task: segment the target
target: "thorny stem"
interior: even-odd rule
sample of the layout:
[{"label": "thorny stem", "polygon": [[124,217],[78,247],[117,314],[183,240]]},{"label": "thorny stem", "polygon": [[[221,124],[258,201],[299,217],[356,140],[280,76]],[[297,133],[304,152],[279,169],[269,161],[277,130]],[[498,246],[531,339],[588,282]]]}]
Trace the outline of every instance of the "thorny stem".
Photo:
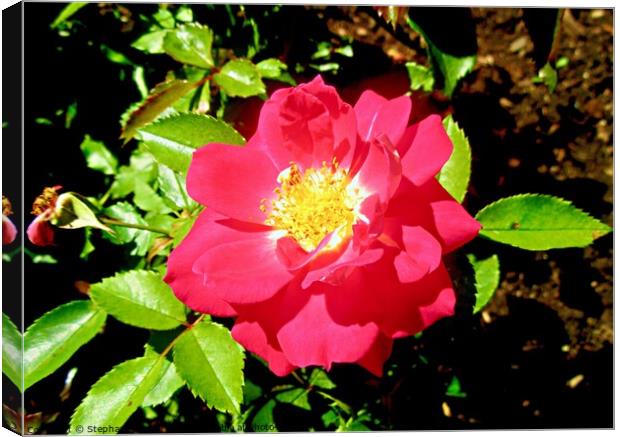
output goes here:
[{"label": "thorny stem", "polygon": [[165,229],[150,226],[146,225],[136,224],[124,222],[119,220],[105,217],[99,217],[99,220],[104,223],[107,224],[123,227],[137,229],[149,231],[163,234],[167,236],[172,237],[169,231]]}]

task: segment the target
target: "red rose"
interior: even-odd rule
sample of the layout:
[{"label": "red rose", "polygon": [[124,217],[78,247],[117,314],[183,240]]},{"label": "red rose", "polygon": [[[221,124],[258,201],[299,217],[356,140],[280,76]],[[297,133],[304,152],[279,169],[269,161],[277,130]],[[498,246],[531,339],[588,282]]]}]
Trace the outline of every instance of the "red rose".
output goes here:
[{"label": "red rose", "polygon": [[10,201],[4,196],[2,196],[2,244],[4,245],[12,243],[15,239],[17,235],[17,229],[13,223],[8,217],[12,214],[12,207]]},{"label": "red rose", "polygon": [[188,192],[206,207],[183,242],[170,255],[166,279],[179,299],[195,310],[218,316],[237,316],[232,335],[241,345],[265,359],[274,373],[284,375],[298,367],[317,365],[329,368],[333,362],[356,362],[379,376],[384,362],[390,355],[393,339],[414,334],[454,311],[455,295],[441,257],[475,237],[481,226],[441,187],[434,177],[449,157],[453,147],[436,114],[407,127],[412,103],[407,96],[388,100],[371,91],[363,93],[354,108],[342,101],[333,87],[326,86],[320,76],[309,83],[276,91],[261,109],[257,131],[244,148],[221,144],[209,144],[195,151],[187,179]]}]

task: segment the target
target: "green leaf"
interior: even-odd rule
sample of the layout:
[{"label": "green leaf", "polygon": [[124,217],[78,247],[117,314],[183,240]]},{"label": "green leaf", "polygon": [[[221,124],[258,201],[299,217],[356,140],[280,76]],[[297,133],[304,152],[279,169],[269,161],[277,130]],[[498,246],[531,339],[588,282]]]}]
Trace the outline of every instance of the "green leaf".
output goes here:
[{"label": "green leaf", "polygon": [[291,388],[293,389],[288,389],[278,392],[275,396],[276,399],[281,402],[293,405],[302,409],[310,411],[311,407],[308,400],[308,390],[303,388]]},{"label": "green leaf", "polygon": [[548,87],[549,91],[553,93],[557,85],[558,79],[558,75],[556,70],[548,61],[538,72],[538,76],[533,79],[532,82],[537,83],[543,83]]},{"label": "green leaf", "polygon": [[234,341],[229,331],[223,326],[210,322],[203,321],[185,332],[179,339],[174,347],[174,362],[180,375],[184,378],[191,390],[206,402],[209,407],[233,414],[240,414],[240,404],[243,399],[243,374],[244,356],[242,348]]},{"label": "green leaf", "polygon": [[134,42],[133,42],[131,46],[136,49],[150,54],[158,54],[165,53],[163,46],[165,37],[169,30],[158,30],[144,34]]},{"label": "green leaf", "polygon": [[198,24],[186,24],[173,31],[169,31],[165,36],[163,46],[164,51],[174,59],[182,63],[188,64],[207,69],[214,66],[212,55],[213,32],[206,26]]},{"label": "green leaf", "polygon": [[137,180],[134,189],[134,203],[141,209],[145,211],[154,212],[165,214],[171,212],[171,210],[164,201],[150,185],[141,180]]},{"label": "green leaf", "polygon": [[111,315],[124,323],[148,329],[165,330],[174,328],[185,322],[185,307],[174,295],[171,289],[161,278],[158,274],[148,271],[135,270],[117,274],[91,286],[90,295],[93,300]]},{"label": "green leaf", "polygon": [[126,56],[122,53],[118,51],[113,49],[105,44],[101,44],[100,49],[109,61],[116,64],[135,67],[137,65],[132,61]]},{"label": "green leaf", "polygon": [[173,245],[174,247],[178,246],[181,242],[187,235],[190,231],[198,217],[198,215],[194,215],[196,216],[184,217],[178,219],[175,225],[172,232],[173,240]]},{"label": "green leaf", "polygon": [[469,142],[463,131],[457,124],[450,115],[443,120],[443,125],[448,135],[454,146],[453,151],[449,159],[442,168],[437,177],[442,186],[458,201],[462,202],[467,192],[471,170],[471,151]]},{"label": "green leaf", "polygon": [[92,236],[92,229],[90,228],[85,228],[85,236],[84,245],[80,254],[80,259],[87,260],[88,260],[89,256],[95,249],[95,247],[91,240]]},{"label": "green leaf", "polygon": [[34,322],[26,331],[24,335],[24,389],[26,389],[55,371],[62,365],[82,346],[90,341],[102,328],[106,319],[106,313],[89,301],[85,300],[79,300],[62,305],[45,314]]},{"label": "green leaf", "polygon": [[141,128],[154,120],[177,101],[199,85],[199,82],[191,82],[184,80],[176,79],[158,84],[144,100],[128,117],[127,122],[124,124],[120,139],[124,139],[125,143],[135,136],[136,132]]},{"label": "green leaf", "polygon": [[312,386],[317,387],[328,390],[336,387],[336,384],[333,383],[325,371],[319,368],[315,368],[312,372],[309,381],[309,385]]},{"label": "green leaf", "polygon": [[142,404],[145,398],[161,380],[164,370],[165,358],[157,354],[152,354],[146,356],[126,361],[116,366],[96,382],[76,410],[71,418],[68,434],[74,435],[85,434],[117,434],[127,420]]},{"label": "green leaf", "polygon": [[[115,244],[123,244],[135,242],[136,246],[130,253],[137,256],[145,256],[155,239],[155,234],[149,231],[130,228],[122,226],[109,225],[115,233],[104,233],[104,238]],[[119,202],[105,209],[104,214],[112,218],[117,219],[126,223],[141,225],[146,225],[148,224],[131,204],[124,202]]]},{"label": "green leaf", "polygon": [[196,202],[191,199],[188,194],[186,189],[185,178],[178,173],[172,170],[168,167],[160,164],[159,167],[158,179],[159,188],[163,195],[179,209],[186,209],[196,207]]},{"label": "green leaf", "polygon": [[432,70],[429,68],[414,62],[407,62],[405,65],[407,69],[408,74],[410,81],[410,88],[413,90],[417,90],[421,89],[426,92],[432,91],[434,84],[434,79]]},{"label": "green leaf", "polygon": [[[141,407],[160,405],[170,399],[175,392],[185,384],[183,380],[178,374],[175,366],[173,362],[167,358],[163,360],[162,375],[159,381],[147,394],[142,402]],[[145,356],[150,356],[156,358],[160,355],[150,347],[146,347]]]},{"label": "green leaf", "polygon": [[112,198],[122,198],[135,191],[137,183],[143,182],[150,185],[157,177],[157,163],[151,153],[148,152],[144,146],[140,145],[138,149],[134,150],[130,158],[130,164],[126,166],[121,166],[111,187],[110,192]]},{"label": "green leaf", "polygon": [[193,21],[193,13],[191,7],[186,5],[180,5],[178,10],[177,11],[175,16],[176,20],[183,22],[189,23]]},{"label": "green leaf", "polygon": [[258,71],[262,77],[270,79],[277,79],[281,75],[283,71],[287,70],[287,65],[278,59],[276,58],[270,58],[262,61],[256,64]]},{"label": "green leaf", "polygon": [[183,175],[187,172],[194,150],[209,143],[215,142],[241,146],[245,141],[241,135],[226,123],[210,116],[195,114],[179,114],[169,117],[163,118],[149,125],[139,129],[140,137],[158,162]]},{"label": "green leaf", "polygon": [[455,376],[453,376],[451,381],[446,391],[446,396],[462,398],[468,397],[466,393],[462,391],[461,386],[459,379]]},{"label": "green leaf", "polygon": [[230,96],[248,97],[263,94],[266,92],[265,86],[261,79],[261,75],[258,68],[251,61],[244,59],[237,59],[228,62],[213,78],[219,86],[221,86],[225,93]]},{"label": "green leaf", "polygon": [[501,199],[485,207],[476,215],[476,219],[483,225],[480,235],[498,242],[529,250],[543,250],[573,247],[584,247],[592,243],[596,239],[610,232],[611,228],[583,211],[575,207],[568,201],[554,196],[538,194],[522,194]]},{"label": "green leaf", "polygon": [[256,432],[278,432],[273,415],[273,411],[277,404],[275,400],[270,399],[257,411],[253,418],[251,423],[252,429]]},{"label": "green leaf", "polygon": [[249,380],[245,380],[245,383],[243,388],[244,398],[244,403],[249,404],[262,396],[263,392],[261,387],[253,383]]},{"label": "green leaf", "polygon": [[68,19],[75,14],[75,13],[88,4],[87,2],[71,2],[64,7],[60,13],[55,19],[50,26],[53,29],[57,27]]},{"label": "green leaf", "polygon": [[22,391],[22,364],[23,360],[22,347],[22,334],[11,320],[6,314],[2,313],[2,371],[13,383],[17,387]]},{"label": "green leaf", "polygon": [[175,20],[173,14],[167,8],[160,6],[159,10],[152,16],[157,22],[160,26],[166,29],[173,29],[175,26]]},{"label": "green leaf", "polygon": [[476,301],[473,309],[473,313],[479,312],[490,300],[493,296],[499,284],[500,278],[500,270],[499,259],[497,255],[493,255],[488,258],[479,261],[473,254],[469,254],[467,257],[474,271],[476,291]]},{"label": "green leaf", "polygon": [[[423,26],[412,18],[407,18],[408,23],[414,30],[422,35],[428,46],[428,51],[432,62],[443,78],[444,86],[444,92],[446,96],[451,97],[459,82],[463,78],[472,71],[476,63],[477,57],[475,51],[470,54],[462,54],[450,53],[444,48],[439,47],[437,44],[438,37],[432,38],[429,33],[438,31],[432,22],[427,25]],[[475,41],[475,31],[473,37]]]}]

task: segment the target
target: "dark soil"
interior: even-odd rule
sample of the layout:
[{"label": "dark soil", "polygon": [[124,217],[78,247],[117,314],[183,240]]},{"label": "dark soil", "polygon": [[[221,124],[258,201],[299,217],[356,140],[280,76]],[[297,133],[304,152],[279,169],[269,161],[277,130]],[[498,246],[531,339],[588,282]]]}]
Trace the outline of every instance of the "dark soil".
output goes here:
[{"label": "dark soil", "polygon": [[[503,281],[492,302],[479,314],[471,316],[471,295],[460,296],[458,316],[437,323],[418,337],[397,341],[384,378],[376,378],[357,366],[336,366],[330,374],[338,386],[335,395],[356,408],[366,407],[379,422],[374,429],[422,429],[611,427],[613,423],[613,238],[609,234],[588,248],[529,253],[481,240],[466,248],[481,254],[499,253]],[[574,10],[564,17],[557,56],[568,56],[569,66],[559,70],[558,88],[552,94],[544,85],[531,83],[537,71],[533,56],[533,45],[518,9],[473,9],[478,47],[478,63],[449,100],[437,93],[430,96],[417,95],[416,118],[430,111],[451,112],[470,139],[474,157],[471,186],[465,205],[472,214],[494,200],[517,193],[536,192],[561,196],[611,225],[613,220],[613,11]],[[34,199],[44,186],[59,184],[87,195],[105,191],[105,178],[86,169],[79,145],[85,133],[105,142],[126,160],[129,149],[120,147],[118,118],[129,104],[140,99],[130,78],[118,80],[120,66],[111,64],[84,39],[51,36],[48,26],[58,12],[59,4],[26,4],[26,199]],[[403,62],[427,63],[423,40],[404,25],[393,31],[368,7],[291,7],[270,29],[282,35],[283,47],[275,46],[273,56],[288,56],[289,66],[315,48],[308,35],[351,37],[356,57],[344,60],[338,76],[325,76],[351,101],[367,83],[388,84],[386,94],[409,86]],[[141,354],[148,332],[127,327],[110,318],[104,331],[54,374],[27,390],[26,411],[61,414],[41,430],[47,433],[64,433],[71,414],[94,382],[114,365]],[[27,263],[25,325],[58,305],[82,297],[73,284],[77,281],[95,282],[116,272],[125,262],[123,249],[96,239],[97,250],[87,263],[79,259],[84,236],[81,232],[58,232],[58,246],[51,249],[59,264],[49,265]],[[179,397],[179,409],[185,416],[185,423],[167,424],[160,420],[148,421],[137,412],[122,430],[126,432],[211,432],[219,430],[215,415],[186,391]],[[102,35],[105,44],[123,51],[133,41],[103,7],[83,9],[89,35]],[[316,414],[292,409],[275,410],[278,425],[282,431],[322,429]],[[34,123],[35,117],[48,117],[78,100],[78,115],[71,129]],[[247,375],[267,386],[280,383],[255,360],[247,360]],[[73,366],[79,369],[68,400],[58,400],[66,374]],[[456,375],[467,397],[446,397],[446,386]],[[161,75],[176,64],[163,60],[155,70]],[[311,397],[311,403],[325,409],[324,399]]]}]

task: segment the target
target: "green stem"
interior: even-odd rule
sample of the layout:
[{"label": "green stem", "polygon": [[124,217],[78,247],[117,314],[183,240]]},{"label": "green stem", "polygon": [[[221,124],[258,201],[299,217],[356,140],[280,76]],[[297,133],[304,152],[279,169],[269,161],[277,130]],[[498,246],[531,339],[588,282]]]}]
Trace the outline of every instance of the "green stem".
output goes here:
[{"label": "green stem", "polygon": [[99,206],[101,209],[103,206],[106,202],[111,194],[112,190],[112,185],[111,185],[102,197],[98,200]]},{"label": "green stem", "polygon": [[317,393],[327,399],[330,400],[335,403],[341,408],[348,414],[352,414],[352,409],[349,405],[338,399],[320,390],[316,390],[316,394]]},{"label": "green stem", "polygon": [[186,329],[183,331],[169,343],[169,345],[162,351],[160,355],[164,357],[169,353],[176,343],[184,333],[195,326],[203,320],[206,316],[206,314],[203,314],[197,318],[192,324],[186,326]]},{"label": "green stem", "polygon": [[168,230],[151,226],[138,224],[124,222],[119,220],[105,217],[99,217],[99,219],[102,223],[117,226],[136,229],[159,233],[166,235],[171,237],[170,233]]},{"label": "green stem", "polygon": [[305,381],[298,375],[296,371],[292,371],[291,374],[297,381],[305,387],[307,385],[306,381]]}]

